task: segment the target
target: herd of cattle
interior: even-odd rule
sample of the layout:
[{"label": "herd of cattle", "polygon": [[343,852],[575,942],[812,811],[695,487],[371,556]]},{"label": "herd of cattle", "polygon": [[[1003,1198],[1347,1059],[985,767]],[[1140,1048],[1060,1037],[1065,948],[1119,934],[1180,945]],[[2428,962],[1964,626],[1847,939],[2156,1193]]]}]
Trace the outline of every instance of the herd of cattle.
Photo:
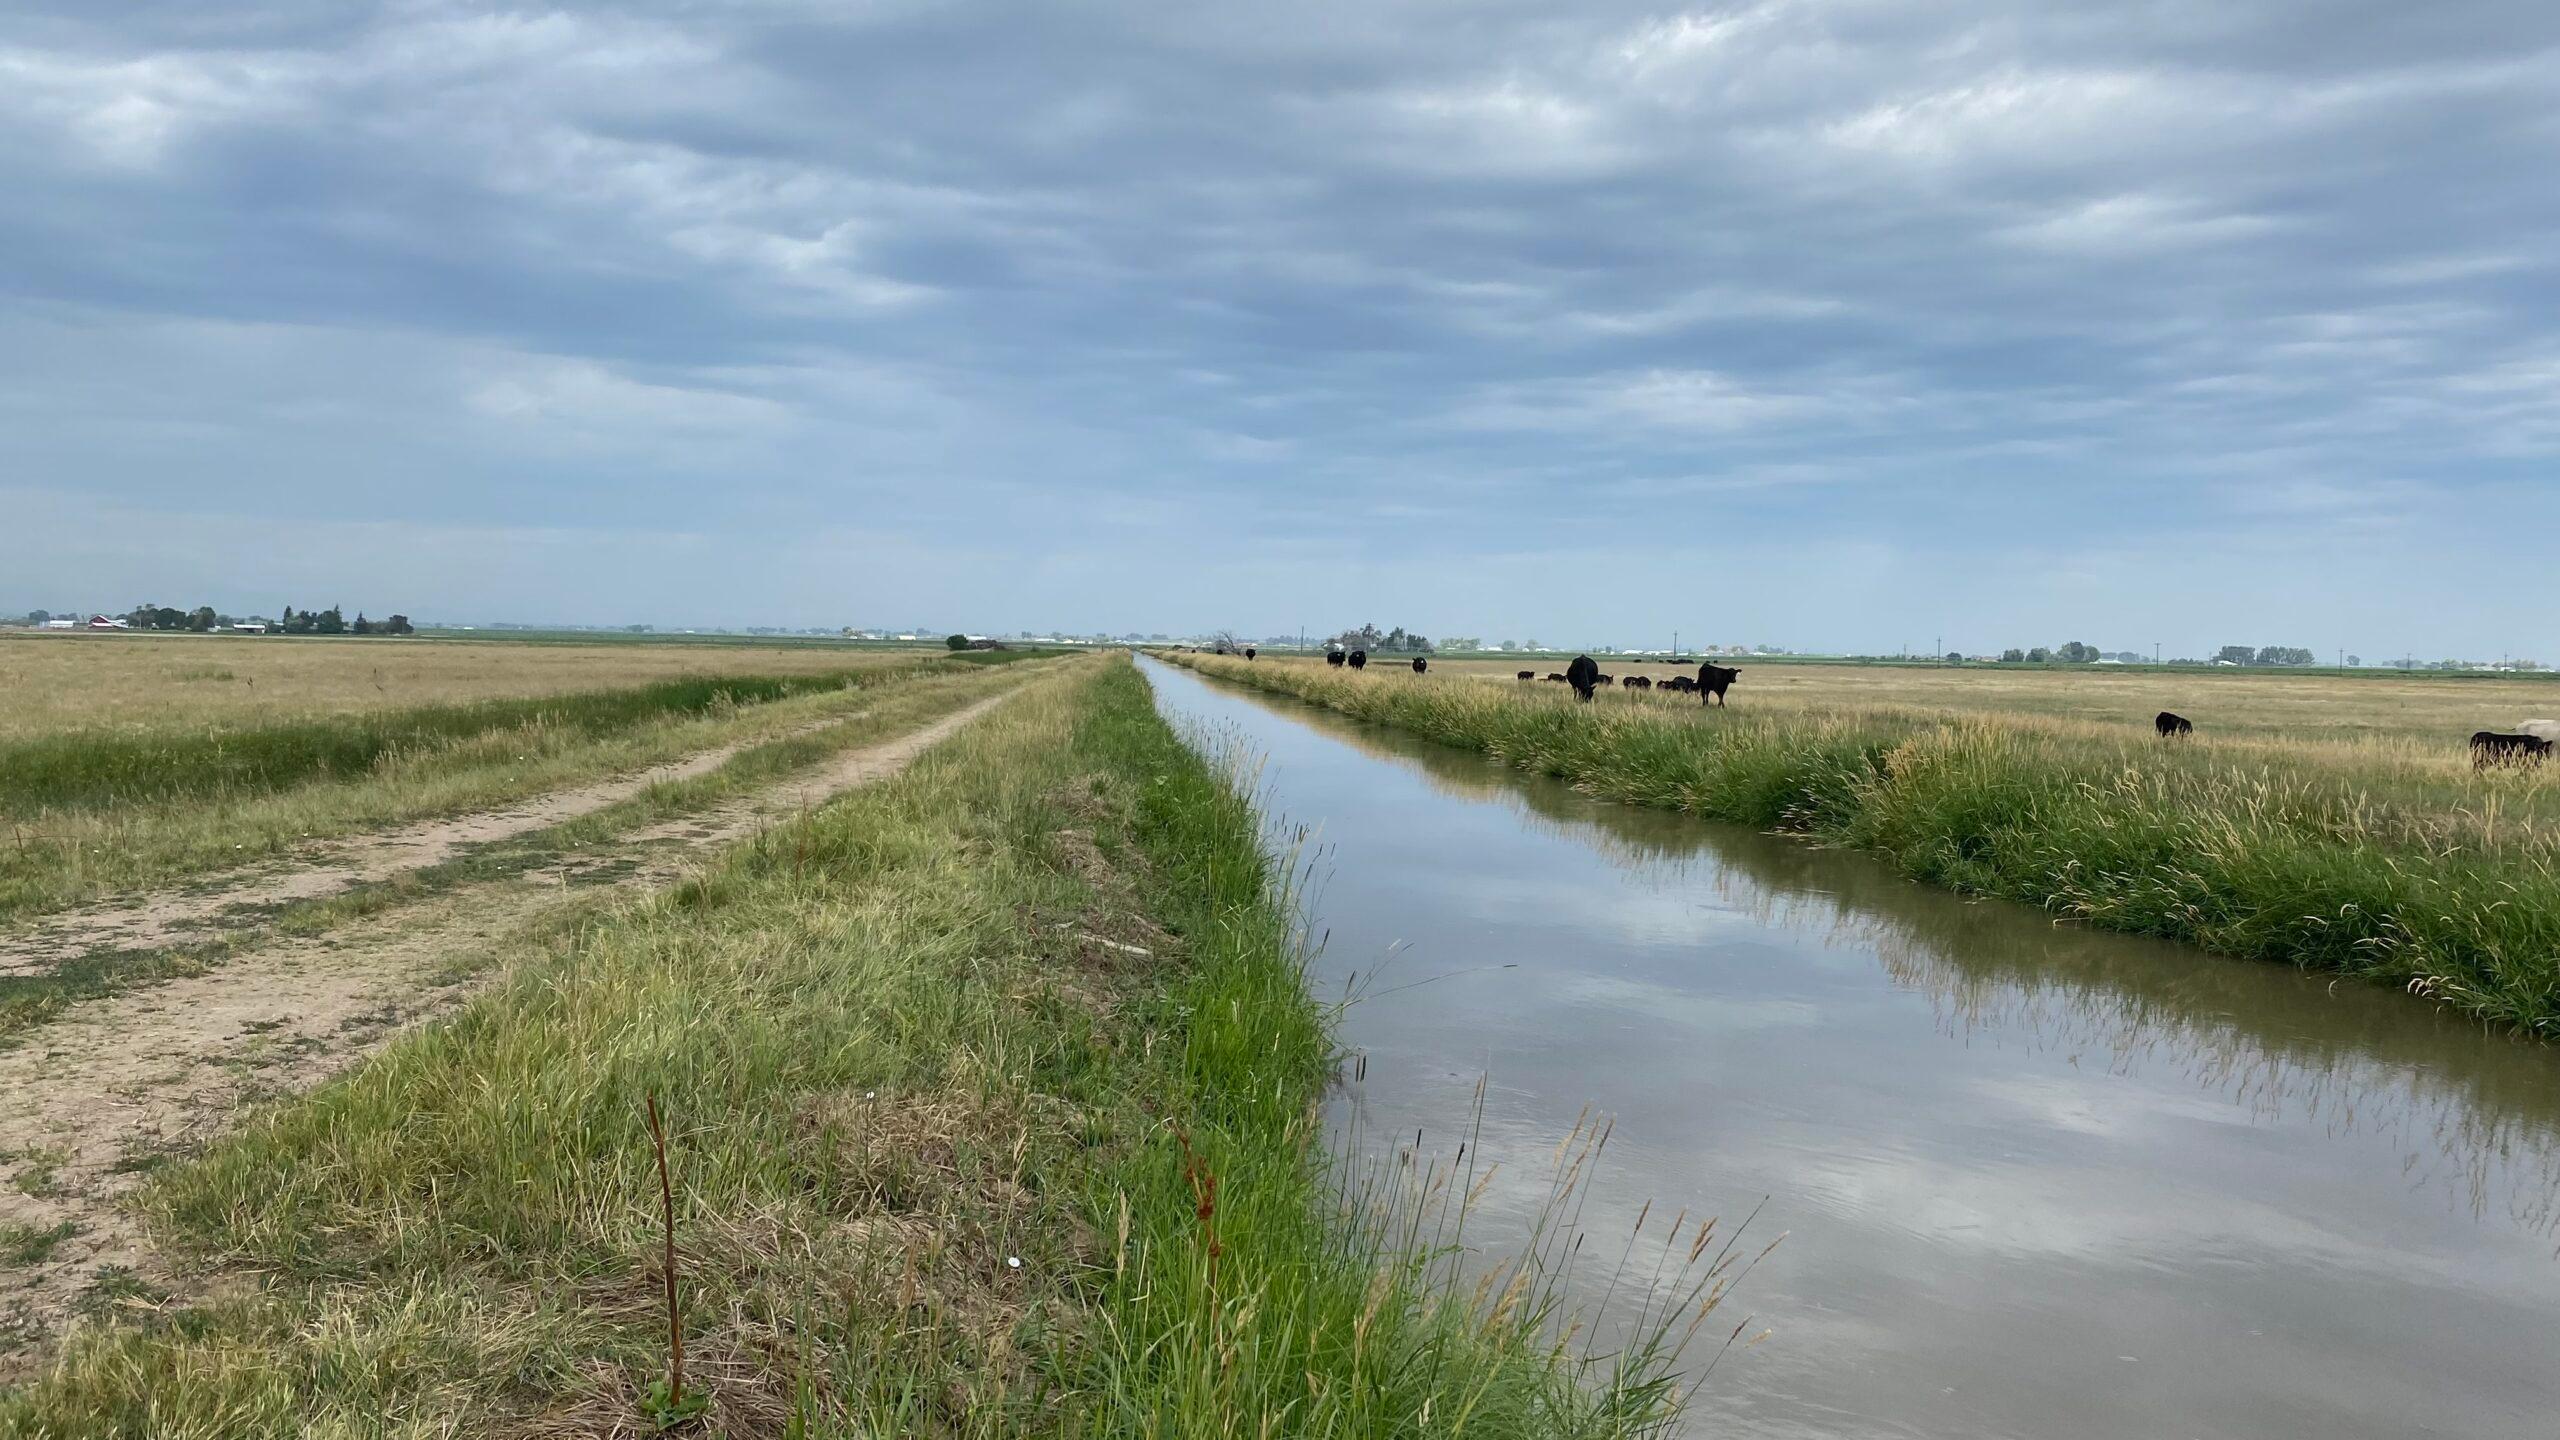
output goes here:
[{"label": "herd of cattle", "polygon": [[[1739,677],[1739,669],[1702,663],[1696,678],[1679,674],[1658,682],[1641,675],[1614,677],[1601,671],[1591,656],[1580,655],[1562,672],[1539,673],[1528,668],[1515,672],[1518,681],[1567,684],[1581,701],[1589,702],[1600,687],[1614,683],[1627,690],[1663,689],[1699,695],[1701,704],[1727,705],[1727,691]],[[2514,732],[2480,731],[2471,735],[2469,746],[2475,769],[2500,764],[2540,764],[2560,743],[2560,720],[2539,719],[2522,722]],[[2155,717],[2155,731],[2162,739],[2184,739],[2195,733],[2192,720],[2164,710]],[[1365,670],[1369,658],[1364,650],[1328,650],[1326,660],[1329,666]],[[1409,662],[1413,674],[1427,673],[1427,659],[1417,656]],[[1242,648],[1246,660],[1255,659],[1255,647]]]}]

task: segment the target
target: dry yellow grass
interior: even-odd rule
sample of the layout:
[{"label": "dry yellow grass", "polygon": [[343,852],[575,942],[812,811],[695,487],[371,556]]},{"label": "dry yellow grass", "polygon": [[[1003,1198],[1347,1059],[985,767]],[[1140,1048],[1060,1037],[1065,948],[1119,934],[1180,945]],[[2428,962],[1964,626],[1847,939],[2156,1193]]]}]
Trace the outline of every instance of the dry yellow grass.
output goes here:
[{"label": "dry yellow grass", "polygon": [[0,636],[0,742],[66,732],[241,726],[370,710],[616,688],[681,677],[831,673],[880,664],[910,663],[934,651],[861,650],[809,645],[537,644],[501,641],[19,633]]},{"label": "dry yellow grass", "polygon": [[[2471,678],[2379,671],[2350,675],[2231,669],[2163,670],[2095,666],[2069,670],[1975,666],[1946,668],[1808,664],[1731,660],[1745,675],[1731,696],[1738,707],[1838,714],[1878,708],[1938,715],[2035,716],[2148,729],[2159,710],[2175,711],[2194,720],[2201,736],[2335,740],[2408,740],[2460,752],[2470,733],[2482,729],[2509,729],[2524,718],[2560,718],[2560,680],[2517,677]],[[1512,679],[1517,670],[1561,671],[1562,661],[1524,660],[1434,660],[1431,673]],[[1662,679],[1697,668],[1597,656],[1607,673]]]}]

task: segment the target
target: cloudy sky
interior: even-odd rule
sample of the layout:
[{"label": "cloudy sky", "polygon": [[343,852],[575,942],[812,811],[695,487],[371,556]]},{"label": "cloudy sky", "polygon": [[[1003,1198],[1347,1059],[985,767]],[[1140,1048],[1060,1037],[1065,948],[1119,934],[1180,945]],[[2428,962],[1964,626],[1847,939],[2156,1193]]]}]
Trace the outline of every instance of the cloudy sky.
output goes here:
[{"label": "cloudy sky", "polygon": [[449,619],[1279,630],[1361,622],[1578,644],[1683,637],[1829,648],[2060,643],[2193,651],[2240,640],[2392,654],[2560,654],[2560,7],[2543,0],[1774,1],[1692,9],[1561,2],[991,6],[731,0],[512,10],[453,3],[12,0],[0,26],[0,606],[340,603]]}]

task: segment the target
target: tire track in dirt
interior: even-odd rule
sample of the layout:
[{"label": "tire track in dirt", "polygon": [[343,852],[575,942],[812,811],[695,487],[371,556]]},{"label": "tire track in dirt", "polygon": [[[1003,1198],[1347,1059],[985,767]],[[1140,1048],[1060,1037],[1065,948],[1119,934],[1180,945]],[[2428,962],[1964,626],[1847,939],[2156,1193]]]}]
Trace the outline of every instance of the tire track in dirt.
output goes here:
[{"label": "tire track in dirt", "polygon": [[218,935],[228,914],[320,899],[449,861],[472,847],[528,834],[611,806],[661,784],[675,783],[710,773],[747,748],[820,731],[860,716],[856,710],[768,737],[742,739],[615,780],[534,795],[518,804],[325,842],[280,871],[271,866],[127,900],[43,918],[26,931],[0,938],[0,976],[42,974],[71,958],[101,950],[149,950],[199,943]]},{"label": "tire track in dirt", "polygon": [[[187,1290],[185,1278],[152,1248],[127,1200],[153,1157],[191,1151],[230,1128],[245,1107],[312,1087],[352,1066],[407,1026],[453,1009],[503,967],[509,947],[548,915],[673,883],[697,868],[712,852],[845,791],[893,777],[927,749],[1021,692],[1019,686],[980,700],[907,734],[845,755],[769,789],[632,835],[551,870],[458,889],[371,919],[360,930],[280,940],[237,954],[210,971],[78,1005],[0,1056],[0,1159],[13,1181],[0,1192],[0,1383],[22,1377],[73,1318],[104,1303],[150,1309]],[[564,884],[579,872],[614,869],[608,880],[571,889]],[[106,1276],[122,1276],[114,1296],[99,1288]]]}]

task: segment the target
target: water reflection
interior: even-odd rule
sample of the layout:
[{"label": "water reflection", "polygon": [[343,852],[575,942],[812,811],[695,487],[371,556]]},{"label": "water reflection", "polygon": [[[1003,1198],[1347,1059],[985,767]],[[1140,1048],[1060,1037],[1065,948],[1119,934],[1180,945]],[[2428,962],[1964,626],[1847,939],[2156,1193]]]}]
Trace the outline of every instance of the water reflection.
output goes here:
[{"label": "water reflection", "polygon": [[[1345,1102],[1371,1135],[1456,1132],[1485,1074],[1487,1143],[1518,1155],[1544,1149],[1591,1102],[1622,1121],[1588,1220],[1602,1234],[1652,1199],[1739,1216],[1767,1195],[1772,1224],[1795,1235],[1752,1281],[1750,1300],[1779,1334],[1717,1380],[1704,1431],[1767,1436],[2543,1435],[2555,1396],[2543,1339],[2560,1331],[2553,1192],[2560,1135],[2559,1058],[2380,991],[2048,922],[2034,912],[1913,887],[1866,858],[1601,801],[1467,754],[1150,665],[1168,710],[1238,728],[1267,756],[1274,805],[1322,828],[1332,856],[1315,919],[1333,935],[1322,975],[1337,983],[1399,951],[1397,981],[1455,977],[1369,1000],[1344,1017],[1344,1038],[1370,1055],[1369,1081]],[[1534,1205],[1536,1178],[1521,1174],[1511,1205]]]},{"label": "water reflection", "polygon": [[1683,895],[1713,893],[1720,907],[1762,926],[1817,936],[1826,947],[1873,955],[1894,980],[1930,998],[1946,1037],[2051,1052],[2125,1076],[2160,1068],[2266,1122],[2315,1124],[2334,1134],[2375,1131],[2405,1150],[2411,1182],[2437,1187],[2481,1218],[2493,1212],[2535,1233],[2560,1231],[2560,1075],[2552,1046],[2506,1036],[2376,987],[2198,955],[2193,949],[2047,921],[2012,903],[1974,901],[1913,884],[1874,860],[1722,824],[1600,800],[1466,752],[1292,702],[1292,716],[1373,758],[1418,773],[1440,795],[1507,808],[1524,827],[1602,855],[1644,888]]}]

